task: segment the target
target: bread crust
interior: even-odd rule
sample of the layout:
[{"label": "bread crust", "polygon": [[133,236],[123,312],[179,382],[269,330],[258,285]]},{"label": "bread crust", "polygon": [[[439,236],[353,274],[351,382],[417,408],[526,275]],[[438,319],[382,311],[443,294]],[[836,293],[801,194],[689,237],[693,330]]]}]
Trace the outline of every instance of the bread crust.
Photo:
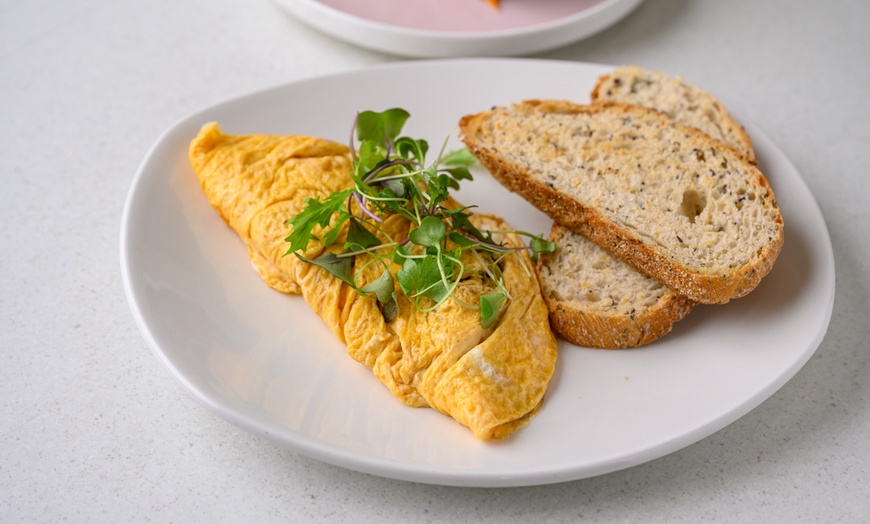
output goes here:
[{"label": "bread crust", "polygon": [[[687,316],[696,307],[697,302],[673,290],[667,290],[654,305],[636,309],[632,308],[630,313],[622,312],[615,308],[604,311],[593,311],[575,307],[571,301],[558,299],[558,290],[552,289],[544,276],[545,271],[554,259],[554,255],[543,255],[539,258],[536,269],[543,295],[550,313],[550,322],[552,329],[568,342],[579,346],[608,349],[621,349],[638,347],[652,342],[671,331],[674,324]],[[548,239],[555,242],[557,246],[562,246],[567,229],[555,223]]]},{"label": "bread crust", "polygon": [[565,340],[578,346],[605,349],[626,349],[639,347],[653,342],[671,331],[674,324],[688,315],[697,304],[686,297],[675,293],[667,303],[662,303],[653,310],[649,310],[634,318],[619,316],[606,317],[591,315],[581,310],[573,308],[568,304],[551,299],[545,299],[550,312],[550,327]]},{"label": "bread crust", "polygon": [[[464,116],[460,121],[461,138],[472,153],[504,186],[520,195],[559,223],[582,234],[639,271],[658,280],[699,303],[724,303],[749,293],[771,269],[782,247],[782,222],[780,214],[775,235],[763,248],[752,264],[745,264],[722,274],[704,274],[693,271],[669,258],[666,251],[654,248],[627,229],[618,225],[601,211],[578,201],[533,178],[526,168],[510,161],[482,141],[482,124],[495,110]],[[673,121],[664,114],[649,108],[610,103],[581,106],[565,101],[528,100],[520,104],[542,111],[564,114],[593,114],[604,110],[650,117],[652,113],[680,128],[695,140],[720,148],[726,148],[745,161],[745,156],[696,129]],[[771,204],[775,206],[773,191],[765,177],[749,163],[745,164],[755,170],[759,187],[768,192]]]}]

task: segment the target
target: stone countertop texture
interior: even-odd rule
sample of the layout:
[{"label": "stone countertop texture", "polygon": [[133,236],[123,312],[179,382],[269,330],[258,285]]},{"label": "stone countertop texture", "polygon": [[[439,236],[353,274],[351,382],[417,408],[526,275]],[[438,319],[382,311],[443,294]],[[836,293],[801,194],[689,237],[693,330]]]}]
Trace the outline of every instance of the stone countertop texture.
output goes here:
[{"label": "stone countertop texture", "polygon": [[708,438],[659,459],[607,475],[554,485],[504,489],[465,489],[417,484],[380,478],[321,463],[243,431],[217,417],[181,388],[153,355],[132,319],[119,274],[119,226],[125,198],[139,163],[164,130],[192,112],[237,95],[309,77],[405,59],[352,46],[310,29],[267,0],[156,0],[145,3],[104,0],[0,2],[0,282],[0,522],[724,522],[861,522],[870,508],[870,248],[870,187],[870,102],[870,6],[868,2],[648,0],[621,22],[590,38],[535,57],[609,64],[632,63],[681,75],[731,102],[754,121],[790,158],[818,200],[831,235],[836,263],[836,299],[829,331],[815,354],[793,379],[755,410]]}]

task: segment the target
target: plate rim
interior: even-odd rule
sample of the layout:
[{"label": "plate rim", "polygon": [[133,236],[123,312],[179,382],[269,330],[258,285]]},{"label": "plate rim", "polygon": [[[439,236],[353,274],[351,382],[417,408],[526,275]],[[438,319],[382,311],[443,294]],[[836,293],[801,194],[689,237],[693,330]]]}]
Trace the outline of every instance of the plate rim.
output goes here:
[{"label": "plate rim", "polygon": [[550,21],[520,28],[486,31],[444,31],[416,29],[374,21],[351,14],[327,5],[317,0],[274,0],[282,9],[308,25],[333,37],[358,46],[394,55],[413,57],[457,57],[525,55],[557,48],[589,37],[613,25],[634,11],[645,0],[603,0],[599,3],[576,13]]},{"label": "plate rim", "polygon": [[761,137],[772,145],[779,161],[786,162],[797,176],[788,182],[799,184],[810,200],[824,238],[819,243],[824,247],[815,253],[821,255],[830,271],[824,275],[829,281],[830,294],[826,303],[820,330],[802,353],[776,380],[769,383],[757,394],[733,409],[724,417],[715,417],[715,424],[705,423],[686,435],[668,442],[654,443],[621,458],[623,463],[617,465],[611,458],[605,457],[581,468],[569,464],[555,470],[551,467],[534,471],[500,472],[497,477],[486,471],[464,471],[457,473],[455,469],[429,467],[424,475],[413,465],[383,457],[362,456],[350,450],[327,444],[307,435],[289,430],[282,435],[276,434],[260,423],[219,405],[188,381],[162,349],[145,321],[131,278],[129,265],[131,245],[131,210],[138,188],[147,175],[149,165],[171,136],[200,116],[221,106],[234,104],[248,98],[256,98],[271,91],[289,89],[300,83],[346,77],[373,70],[398,69],[492,62],[523,64],[539,63],[570,67],[614,67],[602,64],[507,58],[455,58],[442,60],[398,62],[309,77],[253,91],[225,99],[192,112],[170,125],[151,146],[137,169],[126,196],[121,218],[120,239],[120,258],[122,279],[127,301],[137,325],[152,352],[184,389],[221,418],[247,431],[261,436],[307,456],[341,467],[394,479],[450,486],[500,487],[540,485],[591,477],[637,465],[668,454],[692,444],[718,431],[742,417],[773,395],[801,369],[817,350],[829,328],[835,297],[836,270],[830,234],[819,204],[803,177],[786,156],[764,132],[738,111],[733,111],[755,137]]}]

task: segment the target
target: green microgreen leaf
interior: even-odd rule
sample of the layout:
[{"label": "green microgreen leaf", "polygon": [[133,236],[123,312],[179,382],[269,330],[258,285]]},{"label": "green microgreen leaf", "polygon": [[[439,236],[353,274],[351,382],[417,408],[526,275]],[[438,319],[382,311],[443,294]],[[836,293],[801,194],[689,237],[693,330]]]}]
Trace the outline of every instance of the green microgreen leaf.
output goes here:
[{"label": "green microgreen leaf", "polygon": [[480,304],[481,326],[486,329],[492,326],[498,316],[499,311],[507,296],[502,292],[498,292],[496,293],[485,294],[480,296]]},{"label": "green microgreen leaf", "polygon": [[400,265],[404,265],[405,260],[411,257],[411,252],[412,250],[410,245],[405,245],[397,248],[393,254],[392,261],[395,264]]},{"label": "green microgreen leaf", "polygon": [[347,237],[347,241],[345,247],[348,251],[355,252],[377,245],[381,243],[380,239],[367,229],[357,217],[350,217]]},{"label": "green microgreen leaf", "polygon": [[384,162],[386,158],[386,150],[380,147],[377,142],[371,140],[367,140],[360,143],[355,170],[356,175],[361,179],[367,174]]},{"label": "green microgreen leaf", "polygon": [[396,278],[401,288],[407,295],[411,295],[423,289],[433,281],[441,278],[434,265],[430,265],[431,271],[427,274],[424,268],[424,260],[430,260],[426,258],[406,258],[401,269],[396,274]]},{"label": "green microgreen leaf", "polygon": [[406,188],[404,183],[399,179],[388,179],[380,182],[380,186],[386,191],[389,189],[390,193],[384,193],[384,196],[389,197],[402,197],[406,195]]},{"label": "green microgreen leaf", "polygon": [[[408,296],[414,298],[422,296],[429,298],[438,304],[449,295],[449,290],[445,285],[436,259],[431,257],[423,258],[409,258],[405,260],[403,267],[396,273],[396,278],[403,292]],[[449,266],[445,276],[451,276],[453,266]]]},{"label": "green microgreen leaf", "polygon": [[476,159],[467,148],[462,148],[446,153],[441,159],[441,164],[448,166],[464,166],[469,167],[475,165],[477,161]]},{"label": "green microgreen leaf", "polygon": [[495,245],[491,232],[487,231],[486,236],[476,227],[470,221],[471,214],[464,211],[468,208],[444,211],[451,217],[453,225],[453,229],[462,231],[467,235],[483,243]]},{"label": "green microgreen leaf", "polygon": [[537,261],[539,255],[543,253],[551,253],[555,251],[556,245],[554,242],[545,239],[539,236],[533,236],[530,241],[530,248],[532,251],[532,256],[533,260]]},{"label": "green microgreen leaf", "polygon": [[438,181],[438,185],[443,188],[448,189],[446,188],[457,190],[459,189],[459,184],[457,181],[446,174],[440,174],[437,179]]},{"label": "green microgreen leaf", "polygon": [[398,307],[394,281],[390,272],[386,268],[381,275],[375,280],[360,289],[364,293],[375,293],[377,299],[382,305],[382,313],[386,321],[389,322],[395,317],[398,312]]},{"label": "green microgreen leaf", "polygon": [[386,322],[390,322],[398,315],[399,309],[398,303],[396,299],[396,294],[393,290],[392,300],[384,304],[382,308],[382,314]]},{"label": "green microgreen leaf", "polygon": [[382,112],[366,111],[359,113],[356,124],[356,131],[357,139],[363,142],[369,140],[382,147],[387,148],[391,147],[395,140],[399,135],[410,114],[402,108],[393,108]]},{"label": "green microgreen leaf", "polygon": [[375,293],[378,300],[382,303],[390,302],[391,296],[395,289],[394,281],[390,272],[385,269],[379,277],[361,289],[362,292],[367,293]]},{"label": "green microgreen leaf", "polygon": [[457,166],[444,169],[440,169],[441,172],[445,172],[449,173],[452,178],[456,181],[461,180],[472,180],[473,178],[470,172],[466,167],[462,166]]},{"label": "green microgreen leaf", "polygon": [[[292,232],[285,240],[290,243],[288,253],[307,249],[310,239],[318,240],[311,231],[318,225],[324,228],[329,226],[334,214],[340,212],[347,213],[344,203],[351,194],[351,189],[334,193],[322,200],[318,198],[305,198],[305,206],[301,212],[295,215],[287,222],[292,228]],[[325,245],[331,245],[334,239]],[[336,226],[333,230],[340,230]],[[338,217],[340,223],[342,217]]]},{"label": "green microgreen leaf", "polygon": [[401,158],[413,159],[421,165],[425,163],[425,158],[428,151],[428,143],[422,139],[414,139],[407,137],[401,137],[396,140],[395,145],[396,151]]},{"label": "green microgreen leaf", "polygon": [[419,226],[410,232],[409,237],[412,243],[422,246],[432,248],[439,247],[445,236],[446,229],[442,220],[433,215],[423,219]]},{"label": "green microgreen leaf", "polygon": [[476,245],[474,242],[461,234],[456,232],[452,232],[447,236],[450,240],[459,246],[464,247],[470,247]]},{"label": "green microgreen leaf", "polygon": [[451,183],[450,177],[446,176],[439,176],[438,172],[435,166],[430,166],[422,172],[423,177],[428,190],[429,199],[428,208],[433,210],[441,203],[447,200]]},{"label": "green microgreen leaf", "polygon": [[326,269],[329,273],[355,288],[357,287],[353,281],[353,270],[354,256],[340,257],[330,251],[314,259],[309,259],[297,253],[294,253],[299,259],[304,261]]},{"label": "green microgreen leaf", "polygon": [[331,227],[323,237],[323,245],[326,247],[333,245],[336,241],[342,230],[342,224],[352,216],[350,214],[343,212],[339,212],[337,217]]}]

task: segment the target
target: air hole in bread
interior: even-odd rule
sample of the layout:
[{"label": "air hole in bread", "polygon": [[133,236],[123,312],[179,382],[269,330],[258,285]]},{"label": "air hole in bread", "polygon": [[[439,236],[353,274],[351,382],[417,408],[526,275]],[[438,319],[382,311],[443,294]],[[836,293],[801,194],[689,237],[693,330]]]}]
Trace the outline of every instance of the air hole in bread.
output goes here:
[{"label": "air hole in bread", "polygon": [[747,199],[751,201],[754,201],[756,197],[755,193],[752,191],[747,192],[745,189],[741,188],[737,193],[737,198],[735,204],[738,210],[742,210],[744,203]]},{"label": "air hole in bread", "polygon": [[691,223],[694,223],[697,216],[703,211],[706,206],[706,195],[703,195],[694,189],[684,191],[680,211],[683,215],[687,217]]}]

